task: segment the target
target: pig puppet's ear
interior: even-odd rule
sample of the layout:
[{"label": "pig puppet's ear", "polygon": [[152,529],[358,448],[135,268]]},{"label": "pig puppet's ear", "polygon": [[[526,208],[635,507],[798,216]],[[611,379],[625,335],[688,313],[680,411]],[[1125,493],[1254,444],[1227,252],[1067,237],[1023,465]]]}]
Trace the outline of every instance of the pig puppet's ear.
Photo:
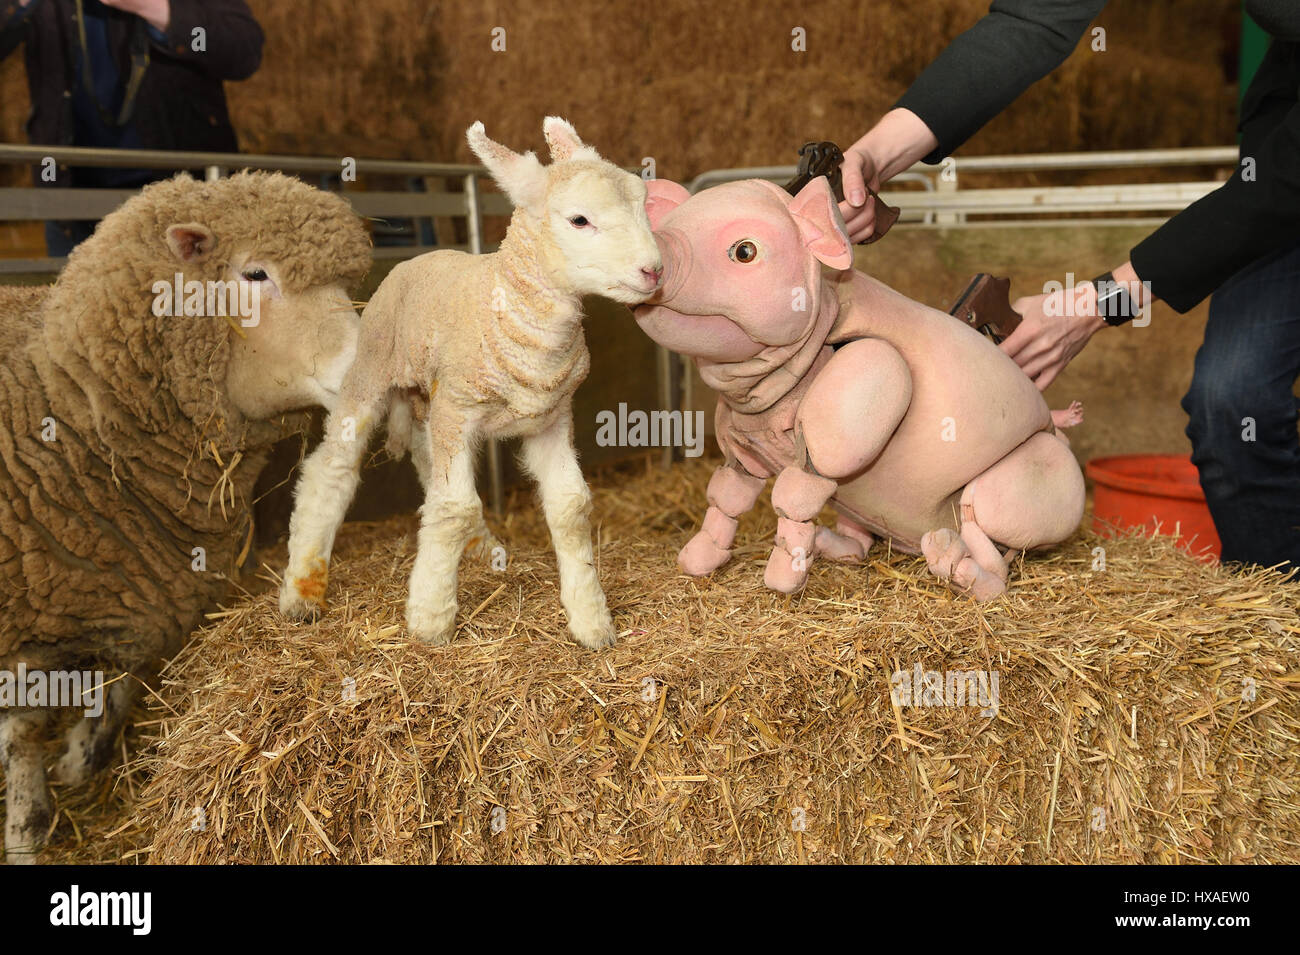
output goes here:
[{"label": "pig puppet's ear", "polygon": [[657,228],[660,221],[667,213],[690,198],[690,193],[682,186],[670,180],[652,179],[646,182],[647,192],[646,209],[652,228]]},{"label": "pig puppet's ear", "polygon": [[533,152],[517,153],[487,137],[482,122],[475,122],[467,131],[467,140],[472,150],[514,205],[535,212],[540,208],[545,196],[547,173]]},{"label": "pig puppet's ear", "polygon": [[853,263],[852,247],[827,179],[820,175],[803,187],[790,203],[789,210],[797,225],[805,246],[822,263],[838,270],[849,269]]}]

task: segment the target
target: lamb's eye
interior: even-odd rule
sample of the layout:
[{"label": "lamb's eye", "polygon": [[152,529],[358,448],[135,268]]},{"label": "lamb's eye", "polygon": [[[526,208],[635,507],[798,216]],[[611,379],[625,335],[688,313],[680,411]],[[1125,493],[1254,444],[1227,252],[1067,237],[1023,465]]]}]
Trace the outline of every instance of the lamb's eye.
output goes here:
[{"label": "lamb's eye", "polygon": [[568,221],[576,228],[583,228],[589,225],[589,221],[585,216],[579,215],[571,216]]},{"label": "lamb's eye", "polygon": [[731,246],[728,251],[728,255],[732,260],[743,264],[747,264],[754,261],[758,256],[758,246],[751,240],[746,239],[738,241]]},{"label": "lamb's eye", "polygon": [[241,274],[244,279],[251,282],[261,282],[268,280],[268,275],[264,269],[258,268],[252,268],[243,271]]}]

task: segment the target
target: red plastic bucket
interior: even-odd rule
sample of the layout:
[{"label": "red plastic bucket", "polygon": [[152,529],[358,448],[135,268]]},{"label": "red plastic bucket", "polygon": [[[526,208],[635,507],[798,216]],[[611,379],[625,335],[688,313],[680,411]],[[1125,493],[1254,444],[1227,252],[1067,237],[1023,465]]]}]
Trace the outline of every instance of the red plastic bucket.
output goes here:
[{"label": "red plastic bucket", "polygon": [[1197,470],[1188,457],[1173,455],[1122,455],[1094,459],[1086,464],[1085,474],[1095,483],[1093,529],[1102,534],[1112,534],[1116,529],[1141,528],[1148,534],[1159,533],[1178,537],[1182,547],[1199,558],[1209,561],[1219,558],[1221,545],[1200,485]]}]

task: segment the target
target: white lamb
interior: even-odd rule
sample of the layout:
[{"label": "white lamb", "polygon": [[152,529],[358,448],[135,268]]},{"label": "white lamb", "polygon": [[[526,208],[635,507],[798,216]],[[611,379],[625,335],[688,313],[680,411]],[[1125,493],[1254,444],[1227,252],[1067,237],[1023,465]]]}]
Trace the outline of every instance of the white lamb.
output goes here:
[{"label": "white lamb", "polygon": [[646,187],[640,178],[603,160],[563,119],[549,116],[542,125],[553,163],[544,167],[531,151],[521,155],[487,138],[481,122],[468,129],[469,145],[516,207],[499,252],[477,256],[450,250],[431,252],[395,267],[364,310],[358,354],[326,425],[324,441],[304,463],[290,526],[289,559],[279,599],[284,615],[308,619],[323,611],[328,566],[335,535],[358,484],[361,461],[374,428],[391,408],[390,446],[404,444],[402,430],[410,428],[410,449],[426,490],[406,612],[412,639],[443,644],[454,635],[458,563],[467,543],[474,537],[492,549],[474,479],[477,450],[485,438],[523,437],[522,462],[535,478],[558,559],[562,601],[574,639],[591,648],[613,644],[616,634],[594,566],[589,520],[590,498],[573,449],[572,395],[588,372],[590,360],[581,327],[581,296],[596,293],[627,304],[641,303],[657,289],[662,275],[660,253],[645,210]]}]

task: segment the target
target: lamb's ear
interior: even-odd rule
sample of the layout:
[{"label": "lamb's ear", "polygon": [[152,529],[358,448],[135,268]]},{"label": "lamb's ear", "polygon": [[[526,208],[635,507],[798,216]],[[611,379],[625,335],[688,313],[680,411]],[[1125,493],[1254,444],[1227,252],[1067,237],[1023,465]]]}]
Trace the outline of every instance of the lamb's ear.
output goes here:
[{"label": "lamb's ear", "polygon": [[472,150],[506,194],[516,206],[536,212],[544,199],[547,180],[547,174],[533,152],[519,154],[487,137],[482,122],[476,122],[467,130],[467,140]]},{"label": "lamb's ear", "polygon": [[806,247],[822,263],[839,270],[849,269],[853,263],[852,247],[827,179],[820,175],[803,187],[790,203],[789,210],[797,225]]},{"label": "lamb's ear", "polygon": [[647,192],[646,209],[652,228],[657,228],[659,221],[670,211],[690,198],[690,193],[681,185],[670,180],[653,179],[646,182]]},{"label": "lamb's ear", "polygon": [[216,243],[216,239],[210,229],[199,223],[172,224],[165,232],[168,247],[176,258],[182,262],[193,263],[201,262],[210,255]]},{"label": "lamb's ear", "polygon": [[583,143],[570,123],[558,116],[547,116],[543,124],[543,130],[552,161],[559,162],[575,159],[584,159],[599,160],[600,156],[593,148]]}]

